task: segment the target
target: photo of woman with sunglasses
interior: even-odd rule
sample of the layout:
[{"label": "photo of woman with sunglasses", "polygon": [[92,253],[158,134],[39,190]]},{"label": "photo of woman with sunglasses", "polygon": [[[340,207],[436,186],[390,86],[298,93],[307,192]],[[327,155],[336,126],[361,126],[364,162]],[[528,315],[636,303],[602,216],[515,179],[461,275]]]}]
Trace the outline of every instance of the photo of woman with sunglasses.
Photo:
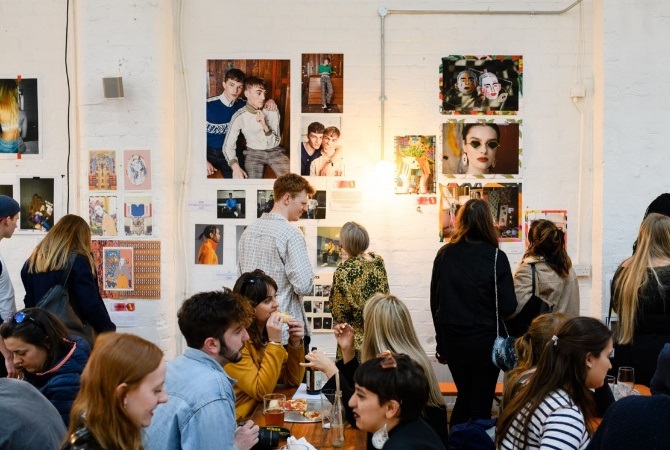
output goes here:
[{"label": "photo of woman with sunglasses", "polygon": [[82,337],[70,333],[56,316],[41,308],[27,308],[11,315],[0,327],[0,333],[8,349],[13,352],[14,364],[17,369],[22,372],[25,380],[34,386],[56,407],[67,427],[71,408],[80,386],[80,377],[88,360],[91,351],[89,343]]}]

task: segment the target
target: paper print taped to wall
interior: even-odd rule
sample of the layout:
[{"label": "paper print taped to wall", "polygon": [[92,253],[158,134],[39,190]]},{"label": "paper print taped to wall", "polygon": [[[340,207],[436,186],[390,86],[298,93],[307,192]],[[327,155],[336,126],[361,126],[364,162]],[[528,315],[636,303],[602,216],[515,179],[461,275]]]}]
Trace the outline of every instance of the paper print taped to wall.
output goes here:
[{"label": "paper print taped to wall", "polygon": [[325,190],[317,190],[314,195],[309,198],[308,203],[308,211],[303,213],[299,219],[326,219],[326,214],[327,194]]},{"label": "paper print taped to wall", "polygon": [[410,193],[425,194],[435,193],[435,184],[434,180],[435,168],[435,136],[395,136],[394,142],[396,165],[396,194],[406,194]]},{"label": "paper print taped to wall", "polygon": [[118,236],[118,227],[117,223],[118,211],[117,196],[89,196],[89,221],[91,228],[92,236]]},{"label": "paper print taped to wall", "polygon": [[89,151],[89,172],[88,176],[89,190],[117,190],[116,152],[112,150]]},{"label": "paper print taped to wall", "polygon": [[458,183],[439,184],[440,196],[439,232],[440,242],[448,242],[456,230],[456,216],[461,206],[471,199],[480,199],[487,202],[492,214],[499,241],[504,242],[521,242],[521,208],[522,200],[520,183],[495,183],[491,182],[483,185],[479,183]]},{"label": "paper print taped to wall", "polygon": [[208,265],[221,265],[223,262],[223,234],[224,228],[222,225],[208,224],[195,224],[195,264]]},{"label": "paper print taped to wall", "polygon": [[520,177],[522,146],[521,120],[508,119],[490,120],[477,119],[459,120],[452,119],[442,125],[442,140],[441,173],[448,178],[515,178]]},{"label": "paper print taped to wall", "polygon": [[103,247],[103,272],[104,276],[103,283],[103,289],[111,291],[132,291],[134,285],[133,268],[134,264],[133,251],[133,247]]},{"label": "paper print taped to wall", "polygon": [[20,214],[20,224],[19,228],[22,230],[34,230],[46,232],[55,224],[54,191],[54,178],[22,178],[19,180],[20,204],[21,209]]},{"label": "paper print taped to wall", "polygon": [[342,250],[340,244],[340,235],[341,227],[317,227],[317,266],[324,267],[337,267],[341,260]]},{"label": "paper print taped to wall", "polygon": [[548,220],[554,223],[558,229],[562,230],[564,234],[565,244],[567,249],[568,235],[567,210],[526,210],[524,216],[524,236],[526,240],[526,248],[528,245],[528,233],[531,223],[536,220]]},{"label": "paper print taped to wall", "polygon": [[442,58],[442,63],[439,68],[439,88],[441,104],[440,109],[442,114],[515,114],[519,112],[522,95],[523,58],[519,55],[452,55]]},{"label": "paper print taped to wall", "polygon": [[[161,273],[160,268],[161,260],[160,241],[134,240],[118,240],[101,239],[93,240],[91,244],[97,273],[99,289],[103,298],[110,299],[160,299],[161,290]],[[104,249],[116,248],[124,249],[132,248],[132,290],[106,289],[105,280],[106,274],[104,266]]]},{"label": "paper print taped to wall", "polygon": [[274,190],[257,190],[257,218],[260,218],[263,213],[270,213],[274,205]]},{"label": "paper print taped to wall", "polygon": [[[273,178],[289,173],[290,169],[290,112],[290,60],[244,59],[223,59],[219,60],[207,60],[206,124],[207,146],[207,178],[241,178],[245,176],[252,179]],[[276,104],[276,108],[266,104],[271,100]],[[240,163],[230,166],[228,162],[234,160]],[[248,90],[244,92],[245,80]],[[235,113],[236,117],[234,124],[232,118]]]},{"label": "paper print taped to wall", "polygon": [[16,159],[16,154],[29,155],[36,155],[40,154],[39,135],[38,83],[36,78],[24,78],[20,76],[15,78],[7,77],[0,77],[0,122],[1,126],[0,139],[0,154]]},{"label": "paper print taped to wall", "polygon": [[333,271],[321,271],[315,274],[312,295],[303,296],[303,303],[308,323],[314,333],[332,333],[334,325],[329,297],[333,279]]},{"label": "paper print taped to wall", "polygon": [[[341,135],[341,116],[303,115],[301,122],[300,164],[300,172],[302,176],[318,176],[333,175],[337,172],[342,175],[345,163]],[[324,146],[324,137],[326,141]]]},{"label": "paper print taped to wall", "polygon": [[217,190],[217,218],[242,219],[246,217],[246,191],[242,190]]},{"label": "paper print taped to wall", "polygon": [[150,150],[124,150],[124,184],[125,190],[151,190],[151,167]]},{"label": "paper print taped to wall", "polygon": [[302,113],[343,113],[343,93],[344,59],[343,54],[302,54]]},{"label": "paper print taped to wall", "polygon": [[126,236],[151,236],[153,229],[153,213],[152,200],[150,195],[126,195],[124,200],[124,230]]}]

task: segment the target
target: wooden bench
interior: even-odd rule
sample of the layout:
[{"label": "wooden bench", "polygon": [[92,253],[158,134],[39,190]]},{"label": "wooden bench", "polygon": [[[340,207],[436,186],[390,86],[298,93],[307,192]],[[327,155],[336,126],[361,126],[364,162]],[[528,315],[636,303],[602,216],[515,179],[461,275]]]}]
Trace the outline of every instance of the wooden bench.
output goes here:
[{"label": "wooden bench", "polygon": [[[443,396],[455,396],[459,393],[454,382],[439,382],[439,387],[441,392]],[[496,398],[502,397],[503,391],[503,383],[499,381],[496,385],[495,394]]]}]

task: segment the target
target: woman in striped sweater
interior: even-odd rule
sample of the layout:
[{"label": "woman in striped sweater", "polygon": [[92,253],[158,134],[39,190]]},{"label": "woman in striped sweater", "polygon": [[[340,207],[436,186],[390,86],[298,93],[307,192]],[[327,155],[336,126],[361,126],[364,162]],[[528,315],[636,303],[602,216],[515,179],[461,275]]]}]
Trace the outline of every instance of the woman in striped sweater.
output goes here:
[{"label": "woman in striped sweater", "polygon": [[523,386],[517,396],[512,399],[499,418],[496,433],[496,447],[503,450],[553,448],[570,449],[585,449],[589,442],[595,406],[590,390],[602,386],[607,372],[612,367],[609,359],[613,346],[611,332],[600,320],[587,317],[576,317],[566,322],[546,345],[535,372],[527,385]]}]

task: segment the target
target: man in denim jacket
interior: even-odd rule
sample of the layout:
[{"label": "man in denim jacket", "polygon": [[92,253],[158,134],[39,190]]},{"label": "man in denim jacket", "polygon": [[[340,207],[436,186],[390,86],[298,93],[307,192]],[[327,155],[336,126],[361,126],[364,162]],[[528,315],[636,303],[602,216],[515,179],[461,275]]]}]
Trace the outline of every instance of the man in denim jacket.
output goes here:
[{"label": "man in denim jacket", "polygon": [[254,314],[249,303],[244,297],[225,289],[220,291],[198,293],[184,302],[178,313],[178,325],[189,347],[184,354],[167,364],[165,387],[169,396],[168,402],[160,405],[155,411],[153,420],[145,435],[145,446],[146,450],[189,449],[232,449],[247,450],[257,443],[259,428],[250,420],[240,427],[236,426],[235,405],[235,396],[232,385],[236,381],[227,376],[222,367],[229,362],[239,362],[244,342],[250,338],[246,330]]}]

